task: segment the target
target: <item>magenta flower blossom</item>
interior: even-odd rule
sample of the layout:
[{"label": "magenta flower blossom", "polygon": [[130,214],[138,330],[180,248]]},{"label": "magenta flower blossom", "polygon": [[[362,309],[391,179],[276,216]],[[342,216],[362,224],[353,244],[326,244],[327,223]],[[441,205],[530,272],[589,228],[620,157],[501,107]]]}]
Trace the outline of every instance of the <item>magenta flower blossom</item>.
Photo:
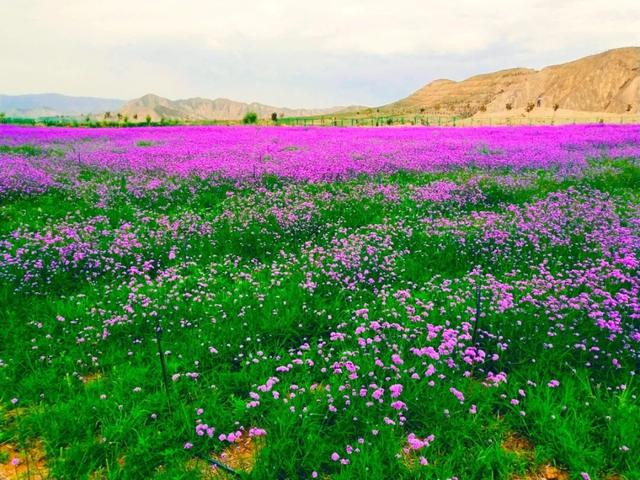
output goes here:
[{"label": "magenta flower blossom", "polygon": [[403,386],[400,384],[394,384],[389,387],[389,389],[391,393],[391,398],[395,398],[399,397],[403,390]]},{"label": "magenta flower blossom", "polygon": [[391,358],[393,363],[397,365],[401,365],[405,363],[404,362],[400,356],[401,355],[395,354],[393,354]]},{"label": "magenta flower blossom", "polygon": [[464,403],[465,399],[464,394],[460,391],[456,389],[453,387],[452,386],[449,390],[458,400],[460,403]]}]

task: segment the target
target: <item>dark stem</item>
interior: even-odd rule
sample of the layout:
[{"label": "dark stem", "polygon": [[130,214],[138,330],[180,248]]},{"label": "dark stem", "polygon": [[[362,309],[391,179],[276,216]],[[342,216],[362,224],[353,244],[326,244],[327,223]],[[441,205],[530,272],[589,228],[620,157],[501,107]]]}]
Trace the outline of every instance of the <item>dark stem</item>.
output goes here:
[{"label": "dark stem", "polygon": [[156,321],[155,335],[158,351],[161,367],[164,387],[167,395],[167,400],[168,402],[169,385],[169,381],[167,369],[166,365],[165,354],[162,347],[161,340],[162,329],[160,323],[159,318]]},{"label": "dark stem", "polygon": [[199,458],[211,464],[232,475],[239,477],[240,473],[236,471],[224,464],[214,459],[207,456],[205,457],[206,456],[195,455]]},{"label": "dark stem", "polygon": [[476,307],[475,318],[474,329],[472,339],[472,344],[475,348],[477,341],[477,336],[479,328],[480,319],[481,311],[481,295],[480,286],[479,282],[476,282]]}]

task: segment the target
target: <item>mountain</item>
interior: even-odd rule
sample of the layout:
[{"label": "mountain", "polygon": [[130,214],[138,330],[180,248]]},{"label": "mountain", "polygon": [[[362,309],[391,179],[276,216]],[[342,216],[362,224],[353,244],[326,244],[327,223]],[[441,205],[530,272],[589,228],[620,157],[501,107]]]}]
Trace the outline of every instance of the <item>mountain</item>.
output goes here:
[{"label": "mountain", "polygon": [[83,97],[69,96],[52,93],[46,94],[12,95],[0,95],[0,112],[4,112],[8,116],[35,118],[53,116],[78,116],[118,110],[127,102],[123,100],[91,97]]},{"label": "mountain", "polygon": [[154,122],[162,118],[171,119],[194,120],[240,120],[247,112],[255,112],[259,118],[270,118],[273,112],[286,117],[299,117],[317,115],[329,115],[338,111],[344,111],[346,107],[337,107],[321,109],[297,109],[277,107],[256,103],[244,103],[222,98],[208,99],[199,97],[180,100],[171,100],[150,93],[142,97],[128,102],[117,112],[132,118],[144,119],[148,114]]},{"label": "mountain", "polygon": [[540,70],[517,68],[474,76],[459,82],[448,80],[436,80],[426,85],[406,98],[379,108],[380,112],[415,113],[422,111],[472,115],[478,112],[504,112],[509,104],[512,110],[523,110],[532,104],[534,108],[551,109],[556,108],[573,111],[592,112],[625,113],[630,105],[632,113],[640,111],[640,46],[611,50],[567,63],[547,67]]}]

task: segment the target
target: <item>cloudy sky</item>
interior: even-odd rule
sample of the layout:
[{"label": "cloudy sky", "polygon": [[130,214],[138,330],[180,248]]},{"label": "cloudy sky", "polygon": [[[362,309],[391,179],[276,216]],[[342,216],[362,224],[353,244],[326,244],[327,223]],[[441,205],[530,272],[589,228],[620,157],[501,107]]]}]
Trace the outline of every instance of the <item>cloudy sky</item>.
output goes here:
[{"label": "cloudy sky", "polygon": [[473,74],[517,66],[540,67],[616,47],[640,45],[640,0],[324,0],[315,2],[304,0],[0,0],[0,93],[11,94],[52,92],[129,99],[151,92],[171,98],[204,97],[225,97],[243,101],[258,101],[279,106],[308,107],[355,104],[378,105],[401,98],[435,78],[462,79]]}]

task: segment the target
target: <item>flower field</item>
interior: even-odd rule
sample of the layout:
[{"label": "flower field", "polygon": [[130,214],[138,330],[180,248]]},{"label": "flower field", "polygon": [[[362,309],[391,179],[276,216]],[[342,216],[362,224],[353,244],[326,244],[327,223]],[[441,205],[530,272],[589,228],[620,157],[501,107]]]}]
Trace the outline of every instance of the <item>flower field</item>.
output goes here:
[{"label": "flower field", "polygon": [[268,479],[640,479],[640,388],[636,377],[640,364],[640,126],[591,125],[556,127],[472,128],[394,128],[178,127],[107,129],[0,127],[0,478],[133,479],[251,478]]}]

